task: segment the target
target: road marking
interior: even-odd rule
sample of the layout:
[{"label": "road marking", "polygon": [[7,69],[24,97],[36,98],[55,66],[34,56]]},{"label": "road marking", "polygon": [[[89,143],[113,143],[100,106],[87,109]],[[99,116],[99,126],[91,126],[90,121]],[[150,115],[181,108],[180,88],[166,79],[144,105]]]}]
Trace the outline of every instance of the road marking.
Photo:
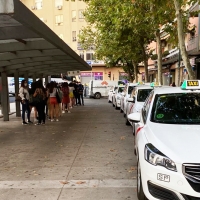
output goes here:
[{"label": "road marking", "polygon": [[66,188],[135,188],[136,186],[136,180],[126,179],[121,179],[119,180],[42,180],[22,181],[0,181],[0,189],[22,188],[34,188],[32,189],[41,188],[58,188],[58,189],[63,187]]}]

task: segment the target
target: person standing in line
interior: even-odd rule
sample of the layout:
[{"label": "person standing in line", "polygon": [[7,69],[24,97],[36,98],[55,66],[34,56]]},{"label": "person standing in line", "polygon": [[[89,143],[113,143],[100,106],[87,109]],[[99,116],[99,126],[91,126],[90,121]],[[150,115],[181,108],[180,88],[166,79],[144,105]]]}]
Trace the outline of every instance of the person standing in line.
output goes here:
[{"label": "person standing in line", "polygon": [[69,109],[70,98],[69,97],[69,90],[68,83],[66,82],[64,82],[61,89],[63,93],[62,104],[62,113],[65,113],[65,109],[67,109],[67,112],[70,113],[71,113]]},{"label": "person standing in line", "polygon": [[[20,89],[19,90],[19,94],[17,94],[21,97],[22,101],[21,99],[22,111],[22,125],[27,125],[28,123],[32,123],[32,121],[30,119],[30,112],[31,114],[29,103],[29,96],[28,85],[26,80],[22,80]],[[25,120],[25,112],[27,112],[27,123]]]},{"label": "person standing in line", "polygon": [[78,100],[77,87],[76,81],[74,81],[73,84],[74,88],[73,92],[75,99],[75,105],[73,106],[78,106]]},{"label": "person standing in line", "polygon": [[71,108],[74,107],[75,103],[75,99],[73,90],[75,89],[73,84],[71,81],[69,84],[69,94],[70,102],[70,106]]},{"label": "person standing in line", "polygon": [[46,86],[46,93],[48,96],[46,98],[46,106],[45,113],[47,118],[49,119],[50,118],[49,109],[50,105],[50,101],[49,94],[47,94],[48,89],[49,87],[49,83],[47,83]]},{"label": "person standing in line", "polygon": [[49,110],[51,118],[51,122],[55,121],[54,119],[54,115],[56,117],[56,121],[59,121],[58,117],[59,113],[59,103],[57,102],[56,95],[57,90],[56,83],[52,81],[51,81],[49,85],[49,87],[47,95],[49,95],[50,100],[48,101],[50,101],[50,105]]},{"label": "person standing in line", "polygon": [[33,94],[35,93],[36,87],[36,82],[32,82],[31,85],[31,87],[29,91],[29,100],[30,110],[31,112],[33,107],[34,113],[34,122],[37,122],[39,120],[37,118],[38,116],[36,107],[35,102],[31,101],[33,100]]},{"label": "person standing in line", "polygon": [[33,95],[34,98],[37,99],[36,103],[35,103],[37,111],[38,111],[38,123],[34,124],[37,125],[45,124],[45,117],[46,119],[45,112],[45,102],[46,98],[47,94],[46,96],[46,91],[44,87],[43,86],[42,81],[41,79],[36,82],[36,89]]},{"label": "person standing in line", "polygon": [[[80,81],[78,85],[78,92],[80,101],[79,99],[80,103],[80,105],[84,105],[83,95],[84,89],[84,87],[81,83]],[[81,101],[82,101],[82,102],[81,103]]]}]

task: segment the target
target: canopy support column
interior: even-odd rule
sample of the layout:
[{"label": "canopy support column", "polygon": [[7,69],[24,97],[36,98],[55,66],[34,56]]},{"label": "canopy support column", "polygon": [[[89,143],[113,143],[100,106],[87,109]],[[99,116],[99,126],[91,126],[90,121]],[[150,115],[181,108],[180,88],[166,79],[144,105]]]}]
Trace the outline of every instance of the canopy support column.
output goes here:
[{"label": "canopy support column", "polygon": [[24,73],[24,78],[27,82],[28,85],[28,71]]},{"label": "canopy support column", "polygon": [[[14,73],[14,77],[15,87],[15,95],[16,97],[19,93],[19,72],[17,69]],[[16,117],[21,117],[20,106],[20,102],[18,101],[16,101]]]},{"label": "canopy support column", "polygon": [[36,73],[34,73],[32,77],[33,78],[33,82],[36,82]]},{"label": "canopy support column", "polygon": [[8,84],[7,75],[5,71],[1,73],[2,83],[2,112],[4,121],[9,121],[9,107],[10,109],[9,101],[8,88]]}]

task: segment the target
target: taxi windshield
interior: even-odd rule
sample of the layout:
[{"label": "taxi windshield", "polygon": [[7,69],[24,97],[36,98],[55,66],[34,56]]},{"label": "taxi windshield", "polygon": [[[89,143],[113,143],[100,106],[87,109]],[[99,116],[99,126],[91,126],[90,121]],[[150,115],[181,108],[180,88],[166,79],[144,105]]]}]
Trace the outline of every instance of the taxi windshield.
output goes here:
[{"label": "taxi windshield", "polygon": [[118,89],[118,93],[122,93],[124,89],[124,87],[119,87]]},{"label": "taxi windshield", "polygon": [[129,86],[128,89],[128,94],[131,94],[133,89],[135,86]]},{"label": "taxi windshield", "polygon": [[153,89],[140,89],[138,90],[137,101],[140,102],[145,102],[145,101],[149,94],[152,90]]},{"label": "taxi windshield", "polygon": [[156,95],[155,98],[153,108],[152,110],[151,121],[158,123],[173,124],[200,124],[200,93],[175,93],[173,94],[168,94]]}]

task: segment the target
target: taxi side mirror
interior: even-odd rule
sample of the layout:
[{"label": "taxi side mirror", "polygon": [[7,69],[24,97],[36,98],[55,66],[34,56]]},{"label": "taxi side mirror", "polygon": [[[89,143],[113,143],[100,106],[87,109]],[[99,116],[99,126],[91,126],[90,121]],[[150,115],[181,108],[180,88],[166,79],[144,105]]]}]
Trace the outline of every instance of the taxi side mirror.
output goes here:
[{"label": "taxi side mirror", "polygon": [[135,97],[130,98],[130,96],[127,100],[129,101],[127,102],[135,103]]},{"label": "taxi side mirror", "polygon": [[131,113],[133,114],[129,114],[128,117],[129,121],[134,122],[132,123],[136,123],[140,122],[141,113]]}]

